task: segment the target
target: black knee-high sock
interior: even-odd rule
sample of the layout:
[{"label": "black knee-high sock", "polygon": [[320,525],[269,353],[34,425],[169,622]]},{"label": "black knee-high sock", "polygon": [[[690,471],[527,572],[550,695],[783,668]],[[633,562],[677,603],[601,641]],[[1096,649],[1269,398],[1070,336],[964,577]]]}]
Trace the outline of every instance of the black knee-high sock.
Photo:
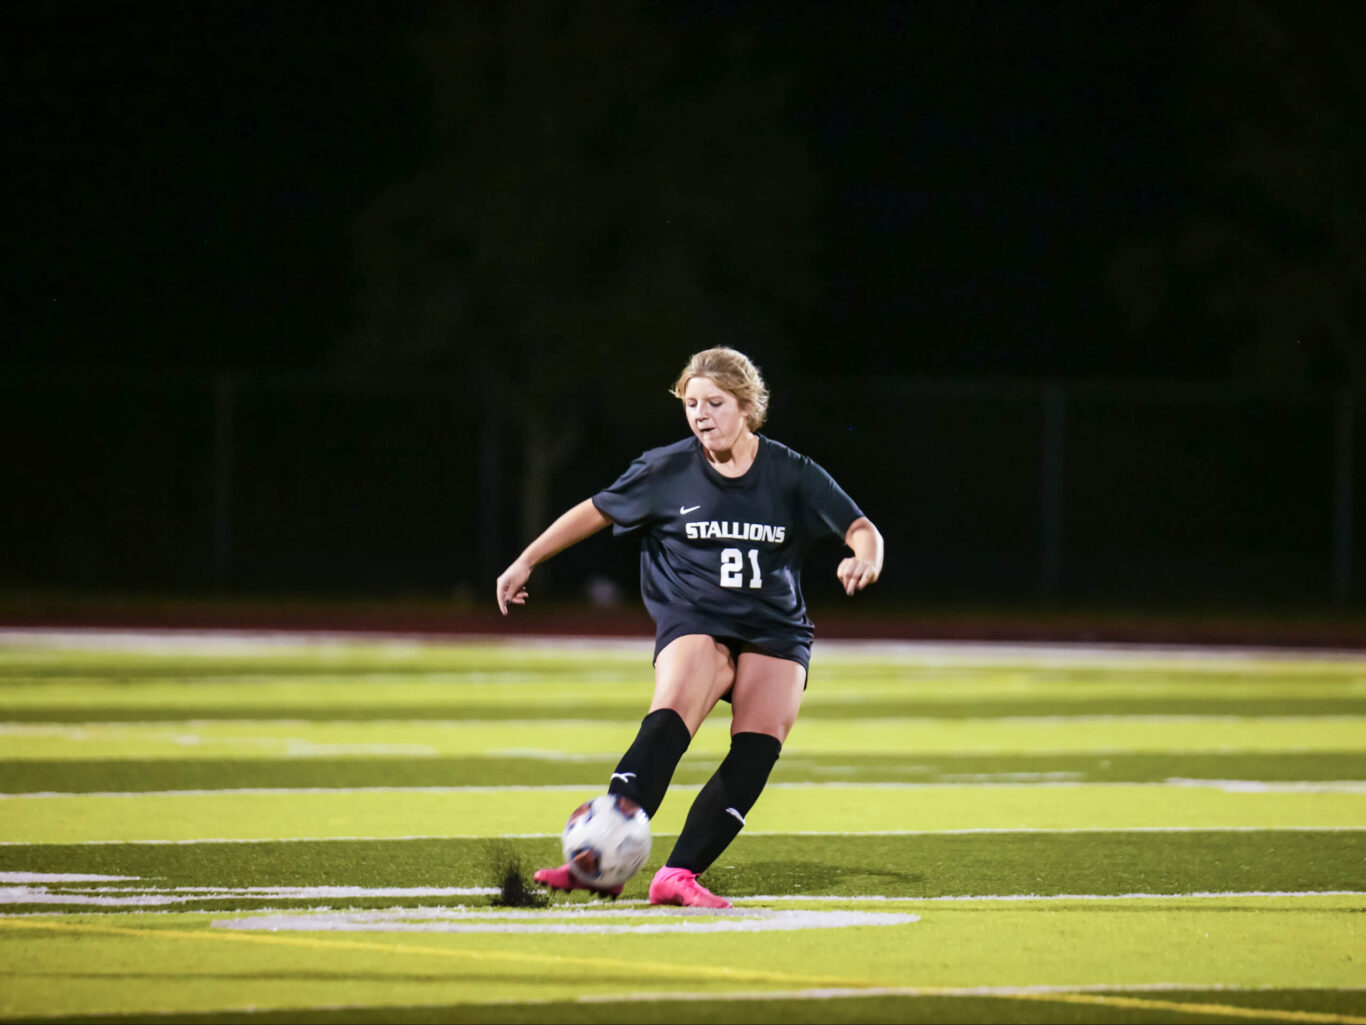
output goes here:
[{"label": "black knee-high sock", "polygon": [[691,741],[691,735],[682,717],[675,710],[665,708],[649,713],[643,720],[635,740],[619,762],[609,784],[609,793],[622,795],[641,805],[649,817],[653,818],[664,796],[676,767]]},{"label": "black knee-high sock", "polygon": [[782,744],[775,736],[759,733],[740,733],[733,736],[729,753],[693,803],[680,836],[666,863],[667,867],[686,868],[700,875],[714,862],[738,834],[744,823],[744,819],[760,795],[779,756]]}]

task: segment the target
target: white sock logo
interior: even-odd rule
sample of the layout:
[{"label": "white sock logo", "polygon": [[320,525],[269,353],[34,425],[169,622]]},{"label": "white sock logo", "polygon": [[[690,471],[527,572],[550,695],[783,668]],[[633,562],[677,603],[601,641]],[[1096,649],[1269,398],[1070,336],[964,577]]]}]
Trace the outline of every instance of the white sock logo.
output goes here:
[{"label": "white sock logo", "polygon": [[609,782],[620,779],[624,783],[629,784],[637,775],[633,772],[628,772],[624,773],[614,772],[611,776]]},{"label": "white sock logo", "polygon": [[745,825],[745,818],[733,807],[728,807],[724,810],[739,821],[742,827]]}]

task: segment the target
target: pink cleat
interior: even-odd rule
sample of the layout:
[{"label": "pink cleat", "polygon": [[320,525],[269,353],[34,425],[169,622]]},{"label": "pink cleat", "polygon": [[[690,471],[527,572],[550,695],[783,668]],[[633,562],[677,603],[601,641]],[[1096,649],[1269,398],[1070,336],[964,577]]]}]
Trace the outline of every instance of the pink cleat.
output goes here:
[{"label": "pink cleat", "polygon": [[696,874],[684,868],[671,868],[666,866],[661,868],[654,877],[649,888],[649,900],[652,905],[679,905],[687,907],[728,908],[733,907],[730,902],[712,893],[698,882]]},{"label": "pink cleat", "polygon": [[533,877],[535,881],[553,889],[569,892],[576,890],[585,890],[596,894],[615,898],[621,894],[623,887],[597,887],[586,884],[574,876],[570,869],[570,865],[567,863],[559,867],[535,870]]}]

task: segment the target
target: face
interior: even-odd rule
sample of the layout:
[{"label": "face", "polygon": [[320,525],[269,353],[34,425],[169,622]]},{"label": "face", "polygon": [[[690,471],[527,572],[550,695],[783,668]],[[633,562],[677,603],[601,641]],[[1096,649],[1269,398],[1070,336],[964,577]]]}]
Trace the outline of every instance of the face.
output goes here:
[{"label": "face", "polygon": [[749,433],[745,418],[747,407],[741,406],[735,395],[723,389],[708,377],[694,377],[687,384],[684,391],[683,404],[690,428],[707,449],[714,452],[729,452],[737,441]]}]

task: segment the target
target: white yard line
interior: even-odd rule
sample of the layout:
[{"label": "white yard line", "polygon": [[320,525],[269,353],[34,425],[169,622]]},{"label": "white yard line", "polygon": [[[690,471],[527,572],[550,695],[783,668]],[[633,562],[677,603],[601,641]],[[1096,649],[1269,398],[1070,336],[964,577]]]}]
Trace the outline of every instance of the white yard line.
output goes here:
[{"label": "white yard line", "polygon": [[[784,991],[727,992],[723,993],[690,991],[607,994],[585,994],[575,999],[581,1003],[651,1002],[656,1001],[744,1000],[833,999],[853,997],[904,996],[966,997],[1065,994],[1111,994],[1129,992],[1162,992],[1185,991],[1228,993],[1272,992],[1285,988],[1276,986],[1253,987],[1184,982],[1159,983],[954,987],[878,987],[818,988]],[[1325,992],[1361,992],[1365,987],[1307,987]]]},{"label": "white yard line", "polygon": [[[972,835],[979,834],[1208,833],[1240,832],[1245,833],[1269,832],[1342,833],[1366,831],[1366,825],[1214,826],[1157,826],[1056,828],[1038,827],[992,827],[934,830],[867,830],[845,831],[795,830],[755,830],[746,832],[750,836],[836,836],[840,837]],[[484,834],[419,834],[388,836],[372,836],[368,835],[234,838],[148,839],[63,841],[63,846],[110,846],[117,845],[190,846],[204,844],[235,844],[370,842],[390,842],[432,840],[465,840],[536,839],[559,838],[560,832],[534,832],[492,835]],[[48,846],[46,842],[36,844],[30,841],[0,841],[0,847]],[[665,831],[655,831],[653,837],[673,837],[678,834]]]},{"label": "white yard line", "polygon": [[[0,645],[24,645],[71,650],[186,651],[204,654],[237,653],[285,647],[343,647],[368,646],[421,649],[473,643],[509,647],[601,649],[617,652],[640,651],[648,655],[652,640],[647,637],[581,637],[532,634],[443,634],[395,631],[200,629],[169,629],[0,627]],[[1128,661],[1173,660],[1195,663],[1235,663],[1251,661],[1366,661],[1366,651],[1328,647],[1200,645],[1112,643],[953,641],[914,641],[891,639],[817,639],[816,654],[901,659],[926,665],[1026,661],[1042,665],[1070,665],[1101,660]]]},{"label": "white yard line", "polygon": [[[68,792],[46,791],[0,793],[0,800],[28,798],[110,798],[117,799],[147,797],[202,797],[222,795],[308,795],[325,794],[334,795],[393,794],[520,793],[547,792],[586,792],[592,788],[588,785],[555,785],[515,786],[500,786],[327,787],[233,788],[211,789]],[[693,785],[693,789],[700,789],[700,785]]]},{"label": "white yard line", "polygon": [[[494,887],[386,887],[372,888],[351,886],[257,887],[161,887],[140,885],[87,887],[54,884],[50,885],[0,885],[0,905],[62,905],[82,907],[154,907],[217,901],[249,901],[400,898],[427,899],[447,897],[491,896],[501,891]],[[23,872],[0,875],[0,883],[8,881],[4,876],[23,876]],[[139,877],[102,877],[108,879],[124,879],[137,882]]]},{"label": "white yard line", "polygon": [[[402,899],[429,900],[444,897],[492,897],[501,891],[495,887],[386,887],[328,886],[167,887],[140,885],[139,877],[103,877],[126,879],[134,886],[21,885],[0,886],[0,906],[51,905],[142,908],[216,901],[293,901]],[[732,914],[762,917],[776,914],[764,905],[788,903],[839,904],[874,904],[1013,903],[1283,899],[1366,896],[1366,890],[1304,890],[1300,891],[1210,891],[1037,894],[968,894],[921,896],[765,894],[733,897],[736,907]],[[654,908],[644,899],[626,899],[607,904],[596,901],[585,905],[556,905],[545,909],[521,910],[482,906],[414,904],[367,910],[313,906],[306,914],[310,921],[343,915],[351,925],[363,921],[368,925],[394,920],[473,919],[484,921],[523,920],[528,923],[619,917],[630,914],[689,915],[710,913],[693,909]],[[298,915],[304,913],[282,909],[257,909]]]},{"label": "white yard line", "polygon": [[28,872],[0,872],[0,884],[66,884],[84,882],[125,881],[138,881],[142,877],[115,875]]},{"label": "white yard line", "polygon": [[435,908],[259,915],[244,918],[218,919],[211,923],[214,928],[254,932],[258,931],[430,933],[632,934],[758,932],[897,926],[918,923],[920,915],[899,912],[834,910],[706,909],[667,907],[619,907],[582,910],[554,908],[528,912],[499,909]]},{"label": "white yard line", "polygon": [[382,649],[390,653],[473,644],[513,647],[566,647],[578,650],[599,648],[616,652],[638,652],[648,659],[652,638],[558,637],[539,635],[449,635],[415,632],[377,631],[209,629],[40,628],[0,627],[0,646],[26,646],[62,650],[104,650],[147,653],[178,652],[206,655],[238,655],[293,647],[316,649],[367,647]]},{"label": "white yard line", "polygon": [[739,905],[755,902],[846,901],[867,901],[909,903],[1082,901],[1221,899],[1334,897],[1338,896],[1355,897],[1366,896],[1366,890],[1333,890],[1307,891],[1188,891],[1168,893],[1140,892],[1113,894],[997,894],[993,895],[875,896],[846,897],[842,896],[758,895],[731,898]]},{"label": "white yard line", "polygon": [[[1174,778],[1162,781],[1107,781],[1089,782],[1076,780],[913,782],[809,781],[770,783],[769,790],[889,790],[894,791],[1018,789],[1090,789],[1143,788],[1210,789],[1230,793],[1335,793],[1366,794],[1366,780],[1280,781]],[[583,792],[592,785],[580,784],[506,785],[322,787],[269,787],[120,791],[41,791],[0,793],[0,799],[191,797],[225,795],[317,795],[509,793]],[[677,784],[674,789],[681,793],[700,789],[700,784]]]}]

